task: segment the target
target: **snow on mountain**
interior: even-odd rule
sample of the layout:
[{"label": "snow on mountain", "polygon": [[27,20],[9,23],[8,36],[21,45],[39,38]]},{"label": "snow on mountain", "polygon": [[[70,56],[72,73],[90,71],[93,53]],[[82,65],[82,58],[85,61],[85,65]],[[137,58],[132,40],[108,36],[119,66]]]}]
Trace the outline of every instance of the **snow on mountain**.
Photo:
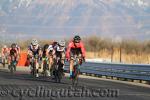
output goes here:
[{"label": "snow on mountain", "polygon": [[48,38],[59,37],[61,38],[73,36],[75,34],[79,34],[83,36],[91,35],[95,34],[101,36],[108,37],[106,36],[113,37],[128,38],[149,39],[150,35],[150,20],[149,22],[150,14],[150,0],[0,0],[0,30],[1,34],[14,34],[23,33],[29,36],[35,36],[44,38]]}]

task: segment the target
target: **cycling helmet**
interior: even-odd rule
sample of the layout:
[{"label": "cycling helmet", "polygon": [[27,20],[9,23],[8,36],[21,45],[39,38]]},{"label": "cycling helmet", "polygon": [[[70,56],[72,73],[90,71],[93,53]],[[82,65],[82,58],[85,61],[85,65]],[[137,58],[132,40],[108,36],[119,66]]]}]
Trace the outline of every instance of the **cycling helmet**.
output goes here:
[{"label": "cycling helmet", "polygon": [[14,42],[11,46],[11,48],[14,48],[12,49],[16,48],[16,44]]},{"label": "cycling helmet", "polygon": [[58,42],[58,45],[64,47],[65,47],[65,41],[62,40]]},{"label": "cycling helmet", "polygon": [[44,50],[46,50],[49,46],[50,45],[46,44],[44,46]]},{"label": "cycling helmet", "polygon": [[35,39],[33,39],[31,43],[33,46],[34,46],[38,45],[38,41]]},{"label": "cycling helmet", "polygon": [[73,39],[75,43],[79,43],[81,39],[79,35],[76,35]]},{"label": "cycling helmet", "polygon": [[7,45],[4,45],[3,48],[7,48]]}]

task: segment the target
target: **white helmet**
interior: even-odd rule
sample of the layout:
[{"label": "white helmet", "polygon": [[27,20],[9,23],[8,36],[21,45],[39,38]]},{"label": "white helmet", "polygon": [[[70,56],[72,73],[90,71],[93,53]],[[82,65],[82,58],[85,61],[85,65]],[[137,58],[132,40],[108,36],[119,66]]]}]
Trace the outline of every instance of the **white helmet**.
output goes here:
[{"label": "white helmet", "polygon": [[7,48],[7,45],[4,45],[3,48]]},{"label": "white helmet", "polygon": [[38,45],[38,41],[35,39],[33,39],[31,43],[33,45]]},{"label": "white helmet", "polygon": [[58,42],[59,45],[63,47],[65,47],[65,41],[62,40]]}]

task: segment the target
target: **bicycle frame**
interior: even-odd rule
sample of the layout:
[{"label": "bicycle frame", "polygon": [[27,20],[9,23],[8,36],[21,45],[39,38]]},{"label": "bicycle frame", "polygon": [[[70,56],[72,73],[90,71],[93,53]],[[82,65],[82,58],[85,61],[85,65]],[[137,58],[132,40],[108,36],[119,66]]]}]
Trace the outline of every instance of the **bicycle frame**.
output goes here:
[{"label": "bicycle frame", "polygon": [[55,61],[54,70],[55,81],[57,82],[61,82],[62,77],[61,66],[60,67],[61,62],[61,58],[60,57],[56,57]]},{"label": "bicycle frame", "polygon": [[16,61],[17,63],[15,56],[11,56],[10,68],[9,68],[11,73],[12,73],[13,75],[14,71],[16,71]]},{"label": "bicycle frame", "polygon": [[43,63],[43,75],[46,76],[50,76],[47,74],[50,74],[49,64],[49,60],[48,57],[45,57],[42,59]]},{"label": "bicycle frame", "polygon": [[37,60],[33,55],[31,58],[31,68],[32,66],[31,73],[34,77],[35,76],[37,72],[36,69]]}]

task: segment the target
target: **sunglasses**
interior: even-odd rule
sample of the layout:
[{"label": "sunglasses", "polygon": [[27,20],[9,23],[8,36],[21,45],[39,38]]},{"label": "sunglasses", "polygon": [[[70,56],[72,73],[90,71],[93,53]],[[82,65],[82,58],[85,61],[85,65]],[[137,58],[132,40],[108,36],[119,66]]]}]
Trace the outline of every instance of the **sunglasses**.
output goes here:
[{"label": "sunglasses", "polygon": [[79,40],[74,40],[75,43],[79,43],[81,41]]},{"label": "sunglasses", "polygon": [[33,45],[34,48],[36,45]]}]

